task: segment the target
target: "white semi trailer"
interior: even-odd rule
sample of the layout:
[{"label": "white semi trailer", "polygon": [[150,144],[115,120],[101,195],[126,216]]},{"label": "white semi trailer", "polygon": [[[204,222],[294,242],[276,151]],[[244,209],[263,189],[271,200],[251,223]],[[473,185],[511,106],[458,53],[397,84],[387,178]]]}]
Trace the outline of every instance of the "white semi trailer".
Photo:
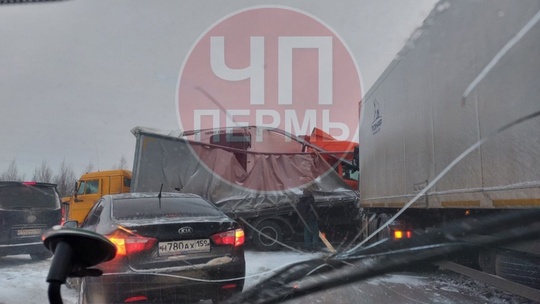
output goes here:
[{"label": "white semi trailer", "polygon": [[[477,216],[508,212],[517,209],[540,208],[540,117],[531,118],[503,132],[497,132],[501,127],[540,110],[540,1],[456,1],[440,1],[424,23],[360,102],[360,178],[359,187],[367,235],[378,229],[430,183],[457,157],[480,140],[490,137],[487,141],[462,159],[393,223],[378,236],[404,236],[413,229],[439,226],[451,221]],[[538,288],[540,284],[540,240],[483,251],[478,254],[477,265],[486,271]]]}]

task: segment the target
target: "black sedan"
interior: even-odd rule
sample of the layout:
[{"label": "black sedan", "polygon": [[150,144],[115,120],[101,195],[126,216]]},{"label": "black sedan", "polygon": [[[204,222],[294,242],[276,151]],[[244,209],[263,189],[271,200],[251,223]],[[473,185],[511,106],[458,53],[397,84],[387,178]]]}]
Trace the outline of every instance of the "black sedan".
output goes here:
[{"label": "black sedan", "polygon": [[199,196],[190,194],[168,193],[131,193],[103,196],[89,212],[81,227],[104,235],[118,247],[115,259],[97,266],[105,273],[99,277],[85,277],[81,284],[81,303],[113,303],[140,302],[176,303],[193,302],[205,299],[212,299],[214,303],[227,298],[243,290],[245,272],[244,245],[244,232],[238,223],[228,217],[212,204]]}]

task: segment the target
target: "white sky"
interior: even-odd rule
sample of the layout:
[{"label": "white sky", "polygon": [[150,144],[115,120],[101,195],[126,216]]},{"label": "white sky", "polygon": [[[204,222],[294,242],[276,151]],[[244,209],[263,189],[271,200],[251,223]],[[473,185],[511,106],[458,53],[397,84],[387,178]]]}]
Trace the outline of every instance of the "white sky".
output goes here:
[{"label": "white sky", "polygon": [[0,5],[0,121],[1,127],[0,174],[6,170],[14,158],[18,168],[30,180],[35,169],[44,159],[56,173],[62,160],[71,165],[77,175],[81,174],[90,162],[96,169],[105,170],[117,165],[123,155],[132,166],[135,139],[129,130],[137,125],[161,129],[178,129],[175,100],[177,78],[183,61],[189,49],[202,33],[217,21],[232,12],[255,5],[268,4],[286,5],[305,11],[322,20],[335,30],[349,46],[358,64],[363,80],[365,93],[401,48],[414,29],[418,27],[434,5],[435,0],[394,0],[372,1],[367,0],[317,1],[215,1],[71,0],[44,4]]}]

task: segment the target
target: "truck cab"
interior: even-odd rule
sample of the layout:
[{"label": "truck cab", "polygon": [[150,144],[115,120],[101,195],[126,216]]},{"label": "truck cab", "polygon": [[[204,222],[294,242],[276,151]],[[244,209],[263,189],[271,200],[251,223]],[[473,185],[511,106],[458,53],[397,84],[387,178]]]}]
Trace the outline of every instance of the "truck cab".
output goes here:
[{"label": "truck cab", "polygon": [[62,199],[63,207],[64,220],[75,220],[81,223],[84,219],[89,211],[100,197],[107,194],[114,194],[130,192],[131,176],[131,172],[127,170],[110,170],[104,171],[90,172],[82,175],[76,183],[75,188],[72,195]]},{"label": "truck cab", "polygon": [[[318,128],[314,128],[310,136],[299,136],[305,141],[317,148],[318,152],[322,154],[324,159],[329,163],[343,180],[354,190],[358,190],[358,183],[359,175],[357,162],[358,156],[358,148],[359,144],[353,141],[339,140],[329,134]],[[312,148],[307,148],[307,151],[315,150]]]}]

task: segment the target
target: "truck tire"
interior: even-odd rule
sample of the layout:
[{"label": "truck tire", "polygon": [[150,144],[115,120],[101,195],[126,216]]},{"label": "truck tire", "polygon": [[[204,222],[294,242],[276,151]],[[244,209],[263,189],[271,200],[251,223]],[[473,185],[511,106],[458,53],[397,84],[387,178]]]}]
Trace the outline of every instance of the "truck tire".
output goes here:
[{"label": "truck tire", "polygon": [[265,220],[256,225],[256,230],[253,234],[253,239],[256,246],[259,250],[268,251],[275,251],[281,248],[281,246],[279,243],[283,241],[283,230],[278,224],[273,221],[269,220]]},{"label": "truck tire", "polygon": [[[366,238],[367,237],[371,235],[377,230],[378,226],[378,218],[375,218],[368,223],[368,227],[367,231],[368,231]],[[378,239],[378,237],[376,236],[374,236],[367,242],[368,244],[375,243]]]},{"label": "truck tire", "polygon": [[509,251],[502,251],[497,254],[496,259],[496,274],[501,277],[533,288],[540,289],[540,264],[539,259],[525,254]]},{"label": "truck tire", "polygon": [[[391,237],[391,232],[389,227],[388,226],[386,227],[378,233],[377,238],[379,240],[381,240],[386,239]],[[378,222],[377,229],[379,228],[387,222],[391,217],[390,215],[386,214],[379,214],[377,222]]]}]

